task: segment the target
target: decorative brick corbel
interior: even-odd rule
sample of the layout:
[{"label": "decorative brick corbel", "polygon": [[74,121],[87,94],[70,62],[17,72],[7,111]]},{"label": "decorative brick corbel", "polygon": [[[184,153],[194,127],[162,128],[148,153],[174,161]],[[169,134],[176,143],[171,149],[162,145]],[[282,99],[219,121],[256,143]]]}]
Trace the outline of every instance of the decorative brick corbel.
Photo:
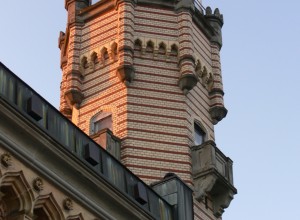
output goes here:
[{"label": "decorative brick corbel", "polygon": [[117,72],[116,73],[121,82],[123,82],[127,87],[132,82],[135,75],[134,67],[131,65],[126,64],[122,65],[117,68]]},{"label": "decorative brick corbel", "polygon": [[[196,84],[197,84],[198,80],[195,74],[194,73],[194,69],[193,72],[187,73],[185,73],[180,76],[178,80],[178,85],[183,92],[185,94],[186,94],[191,90],[193,89]],[[185,55],[180,58],[179,63],[180,69],[183,64],[189,63],[193,66],[195,62],[195,58],[191,55]]]},{"label": "decorative brick corbel", "polygon": [[178,85],[183,92],[185,94],[186,94],[191,90],[192,90],[197,83],[198,82],[197,77],[193,74],[185,74],[181,76],[178,81]]},{"label": "decorative brick corbel", "polygon": [[[223,96],[224,94],[223,90],[214,88],[209,93],[210,97],[216,97],[211,100],[214,100],[215,98],[216,103],[210,107],[210,108],[209,112],[212,119],[212,123],[215,125],[224,118],[226,117],[228,111],[227,110],[224,106],[221,100],[223,100]],[[218,102],[218,99],[220,99],[220,102]]]}]

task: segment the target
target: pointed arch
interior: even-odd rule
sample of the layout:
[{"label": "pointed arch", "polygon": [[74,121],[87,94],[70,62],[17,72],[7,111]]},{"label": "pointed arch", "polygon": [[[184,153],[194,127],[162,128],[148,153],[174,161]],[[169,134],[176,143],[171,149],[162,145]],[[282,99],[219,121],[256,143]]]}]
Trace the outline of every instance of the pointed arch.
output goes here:
[{"label": "pointed arch", "polygon": [[146,52],[153,53],[154,51],[154,42],[151,40],[149,40],[146,45]]},{"label": "pointed arch", "polygon": [[82,69],[84,69],[88,68],[88,60],[86,56],[84,56],[81,58],[80,65]]},{"label": "pointed arch", "polygon": [[178,56],[178,47],[175,43],[171,45],[171,55],[174,56]]},{"label": "pointed arch", "polygon": [[202,72],[201,78],[202,76],[202,78],[207,77],[208,73],[206,66],[204,66]]},{"label": "pointed arch", "polygon": [[66,219],[67,220],[84,220],[84,219],[81,213],[77,215],[68,216]]},{"label": "pointed arch", "polygon": [[53,220],[51,219],[60,220],[64,220],[64,218],[63,213],[55,199],[52,193],[49,193],[51,194],[39,196],[36,201],[34,207],[34,212],[33,210],[34,218],[36,220]]},{"label": "pointed arch", "polygon": [[0,190],[2,198],[1,201],[2,205],[5,209],[6,216],[9,220],[11,215],[16,215],[16,213],[26,214],[30,214],[32,210],[33,204],[34,196],[33,192],[24,175],[22,171],[18,172],[9,172],[5,173],[1,179]]},{"label": "pointed arch", "polygon": [[98,61],[98,56],[97,52],[93,51],[91,54],[91,62],[94,64],[98,63],[99,59]]},{"label": "pointed arch", "polygon": [[101,59],[104,61],[109,59],[108,49],[105,47],[104,46],[101,50]]},{"label": "pointed arch", "polygon": [[166,44],[164,42],[160,42],[158,50],[159,52],[159,54],[165,55],[166,53]]},{"label": "pointed arch", "polygon": [[143,50],[142,49],[142,42],[138,37],[134,42],[134,50],[139,51]]},{"label": "pointed arch", "polygon": [[111,45],[111,54],[113,59],[115,60],[117,58],[118,52],[118,44],[115,42],[114,41]]},{"label": "pointed arch", "polygon": [[198,59],[196,63],[195,69],[195,73],[196,73],[198,77],[201,77],[202,67],[201,61]]},{"label": "pointed arch", "polygon": [[214,77],[212,73],[210,72],[209,71],[208,76],[206,81],[208,90],[211,90],[213,86],[214,82]]}]

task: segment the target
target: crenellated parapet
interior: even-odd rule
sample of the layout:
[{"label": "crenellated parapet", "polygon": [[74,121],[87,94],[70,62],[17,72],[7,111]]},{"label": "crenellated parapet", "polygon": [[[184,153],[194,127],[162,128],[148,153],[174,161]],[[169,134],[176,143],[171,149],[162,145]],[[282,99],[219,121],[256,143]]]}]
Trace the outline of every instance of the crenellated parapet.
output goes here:
[{"label": "crenellated parapet", "polygon": [[79,59],[80,61],[80,65],[79,70],[83,77],[84,77],[87,71],[94,71],[96,67],[96,66],[103,67],[104,67],[110,64],[119,60],[119,47],[115,39],[112,41],[105,44],[95,48],[92,50],[85,53],[81,54]]},{"label": "crenellated parapet", "polygon": [[211,37],[210,41],[213,43],[218,45],[220,49],[222,46],[222,32],[221,30],[224,22],[223,17],[218,8],[215,9],[213,13],[212,14],[212,9],[209,7],[207,7],[206,10],[205,18],[213,29],[214,31],[214,32]]},{"label": "crenellated parapet", "polygon": [[152,55],[153,58],[158,59],[163,59],[168,60],[173,58],[178,59],[178,50],[179,44],[177,41],[173,41],[157,38],[149,38],[141,36],[135,36],[134,39],[134,51],[137,55],[138,53],[142,56]]}]

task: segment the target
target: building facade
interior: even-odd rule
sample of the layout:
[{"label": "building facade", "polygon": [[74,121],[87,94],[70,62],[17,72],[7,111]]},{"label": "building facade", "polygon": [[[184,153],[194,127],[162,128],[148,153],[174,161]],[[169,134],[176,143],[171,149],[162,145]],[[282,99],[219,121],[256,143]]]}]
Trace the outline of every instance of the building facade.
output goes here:
[{"label": "building facade", "polygon": [[227,112],[223,102],[223,90],[220,60],[220,50],[222,46],[221,30],[224,18],[218,9],[203,8],[199,0],[101,0],[94,4],[89,0],[64,0],[68,16],[66,31],[60,33],[59,40],[62,74],[60,105],[60,113],[2,64],[0,70],[0,120],[0,172],[0,219],[10,220],[15,219],[127,219],[214,220],[222,218],[222,214],[237,192],[233,185],[232,162],[215,145],[214,126],[226,116]]}]

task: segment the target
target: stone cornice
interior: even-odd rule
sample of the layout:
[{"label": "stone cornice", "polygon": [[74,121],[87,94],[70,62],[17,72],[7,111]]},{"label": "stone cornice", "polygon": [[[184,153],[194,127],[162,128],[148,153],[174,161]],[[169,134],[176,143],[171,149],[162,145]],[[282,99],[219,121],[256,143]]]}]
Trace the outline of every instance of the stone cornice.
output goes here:
[{"label": "stone cornice", "polygon": [[[50,181],[56,186],[66,193],[70,195],[89,210],[104,219],[154,219],[151,215],[130,199],[124,194],[113,186],[107,180],[100,176],[90,168],[81,160],[49,136],[39,127],[28,118],[23,116],[5,101],[0,98],[0,115],[2,122],[0,126],[0,141],[7,150],[29,167],[39,173]],[[117,209],[118,212],[112,211]],[[108,204],[114,204],[113,206]]]}]

